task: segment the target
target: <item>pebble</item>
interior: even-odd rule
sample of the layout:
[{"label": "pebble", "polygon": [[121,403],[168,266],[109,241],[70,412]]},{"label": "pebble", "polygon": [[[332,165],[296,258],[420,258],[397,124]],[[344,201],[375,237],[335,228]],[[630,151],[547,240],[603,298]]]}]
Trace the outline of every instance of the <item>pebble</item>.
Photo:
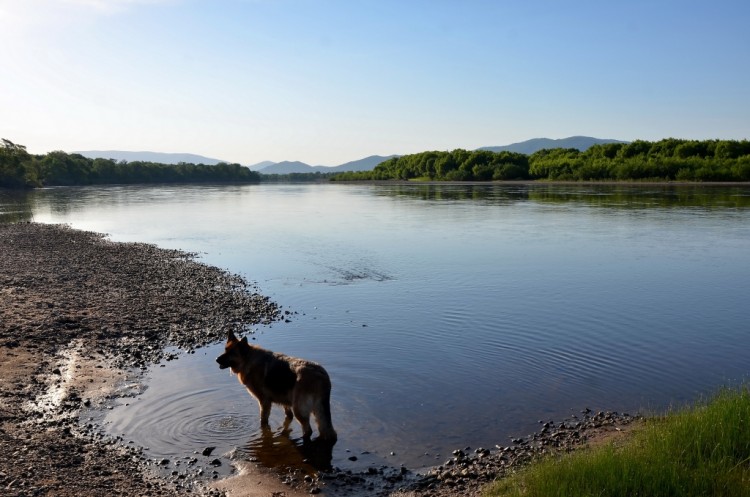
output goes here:
[{"label": "pebble", "polygon": [[[47,392],[47,378],[54,375],[59,385],[64,373],[59,354],[74,342],[82,345],[81,357],[103,359],[115,368],[143,370],[177,354],[164,351],[169,344],[188,352],[225,339],[227,329],[242,334],[247,327],[279,321],[283,311],[244,278],[194,260],[196,255],[146,244],[110,242],[101,234],[77,230],[61,225],[30,223],[0,223],[0,288],[4,289],[0,304],[0,349],[9,357],[32,354],[36,360],[23,364],[25,373],[16,381],[0,382],[0,399],[6,436],[2,445],[7,454],[20,453],[0,476],[2,490],[23,488],[28,496],[37,493],[67,497],[82,495],[174,495],[167,481],[148,479],[146,465],[162,466],[161,461],[145,461],[133,444],[106,437],[76,422],[80,408],[91,406],[92,400],[74,391],[57,406],[47,401],[30,410],[24,406],[38,402]],[[32,460],[44,470],[46,487],[40,487],[36,471],[29,472],[22,463]],[[196,488],[197,483],[180,473],[180,488]],[[218,492],[206,490],[192,495],[218,495]],[[296,313],[288,311],[283,316],[289,320]]]},{"label": "pebble", "polygon": [[[473,453],[468,453],[469,448],[457,449],[452,452],[453,457],[425,474],[408,483],[403,490],[411,492],[416,497],[420,495],[478,495],[481,486],[529,463],[538,457],[550,454],[553,451],[569,452],[583,445],[589,439],[587,435],[606,427],[616,431],[636,419],[627,413],[607,412],[602,411],[592,416],[590,410],[583,410],[584,418],[572,418],[561,422],[553,432],[549,430],[556,424],[551,421],[543,425],[539,432],[520,438],[514,437],[510,446],[496,445],[494,450],[478,448]],[[445,492],[439,493],[444,486]]]}]

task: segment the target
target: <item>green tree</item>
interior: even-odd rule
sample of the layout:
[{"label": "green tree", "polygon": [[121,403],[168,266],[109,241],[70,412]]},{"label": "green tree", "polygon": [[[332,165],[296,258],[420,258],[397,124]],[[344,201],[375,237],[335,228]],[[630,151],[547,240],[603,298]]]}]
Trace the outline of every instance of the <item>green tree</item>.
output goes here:
[{"label": "green tree", "polygon": [[651,144],[648,154],[649,158],[660,159],[671,157],[675,156],[675,151],[679,145],[683,144],[686,140],[671,138],[667,138]]},{"label": "green tree", "polygon": [[703,158],[709,155],[708,150],[708,142],[704,141],[703,142],[692,140],[680,144],[675,149],[674,156],[683,159],[693,157],[699,157]]},{"label": "green tree", "polygon": [[737,159],[743,156],[750,155],[750,142],[746,140],[739,141],[731,140],[722,140],[717,142],[714,152],[714,157],[720,159]]},{"label": "green tree", "polygon": [[32,167],[33,159],[24,146],[16,144],[7,139],[3,138],[0,144],[0,187],[17,188],[34,185],[39,181],[34,167]]},{"label": "green tree", "polygon": [[529,158],[529,173],[532,178],[556,180],[567,180],[574,179],[574,170],[584,162],[581,159],[581,151],[572,148],[570,149],[544,149],[534,153]]},{"label": "green tree", "polygon": [[651,143],[646,141],[640,140],[636,140],[632,142],[621,147],[619,151],[619,157],[626,159],[639,156],[646,156],[649,152],[651,148]]},{"label": "green tree", "polygon": [[54,151],[49,153],[41,159],[40,163],[44,185],[66,186],[75,185],[85,185],[91,183],[90,175],[93,161],[79,154],[68,154],[62,151]]},{"label": "green tree", "polygon": [[434,165],[435,169],[436,177],[439,179],[444,179],[450,172],[454,170],[458,167],[455,161],[453,153],[444,153],[436,160]]}]

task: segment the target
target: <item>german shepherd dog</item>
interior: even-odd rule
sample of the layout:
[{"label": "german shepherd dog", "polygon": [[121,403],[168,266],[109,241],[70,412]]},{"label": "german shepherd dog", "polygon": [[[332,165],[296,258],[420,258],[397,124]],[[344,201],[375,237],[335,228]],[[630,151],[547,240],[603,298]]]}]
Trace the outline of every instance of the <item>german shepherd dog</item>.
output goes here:
[{"label": "german shepherd dog", "polygon": [[269,415],[273,403],[279,404],[284,407],[287,423],[295,416],[302,426],[304,440],[309,440],[313,432],[310,422],[310,414],[314,415],[317,422],[320,439],[334,443],[338,439],[331,420],[330,402],[331,382],[326,370],[319,364],[299,358],[291,357],[249,344],[246,336],[240,340],[230,330],[224,353],[216,359],[220,369],[230,368],[237,375],[240,382],[258,402],[260,409],[261,427],[268,427]]}]

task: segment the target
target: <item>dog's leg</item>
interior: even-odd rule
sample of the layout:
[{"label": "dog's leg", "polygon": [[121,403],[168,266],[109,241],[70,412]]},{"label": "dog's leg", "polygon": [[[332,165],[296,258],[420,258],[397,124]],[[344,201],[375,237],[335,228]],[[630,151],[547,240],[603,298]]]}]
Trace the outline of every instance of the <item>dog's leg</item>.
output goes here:
[{"label": "dog's leg", "polygon": [[319,434],[321,439],[326,440],[330,442],[335,443],[337,439],[337,434],[333,427],[331,419],[330,400],[330,392],[326,392],[314,409],[313,413],[317,422]]},{"label": "dog's leg", "polygon": [[302,427],[303,433],[303,438],[310,439],[313,431],[310,422],[310,412],[298,403],[296,403],[293,408],[294,415],[300,423]]},{"label": "dog's leg", "polygon": [[290,406],[284,406],[285,416],[285,418],[283,424],[282,432],[287,433],[290,431],[290,427],[291,423],[294,418],[293,412]]},{"label": "dog's leg", "polygon": [[303,415],[295,414],[298,420],[302,426],[303,434],[303,439],[310,439],[312,435],[313,431],[309,419],[309,415]]},{"label": "dog's leg", "polygon": [[265,400],[264,401],[258,400],[259,405],[260,409],[261,427],[265,427],[269,426],[269,419],[272,403],[271,401]]},{"label": "dog's leg", "polygon": [[291,431],[290,427],[292,422],[294,418],[292,417],[285,417],[284,421],[282,426],[281,433],[288,435]]}]

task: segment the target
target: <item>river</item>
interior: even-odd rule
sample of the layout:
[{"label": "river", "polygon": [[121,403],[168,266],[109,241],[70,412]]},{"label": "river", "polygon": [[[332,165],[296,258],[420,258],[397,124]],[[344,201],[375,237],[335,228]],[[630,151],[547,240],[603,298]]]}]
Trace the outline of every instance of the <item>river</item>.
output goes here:
[{"label": "river", "polygon": [[[332,419],[340,437],[333,454],[334,464],[346,468],[380,463],[419,468],[441,463],[454,448],[495,446],[537,430],[539,420],[560,420],[585,408],[642,413],[657,412],[711,395],[718,387],[744,381],[750,369],[750,187],[543,185],[418,185],[265,184],[242,186],[145,186],[54,188],[16,194],[0,193],[0,219],[69,224],[76,228],[107,233],[113,241],[147,242],[197,253],[200,260],[243,275],[290,313],[288,321],[247,331],[256,345],[322,362],[333,379]],[[224,344],[217,344],[148,370],[145,392],[106,413],[103,421],[108,431],[147,448],[154,457],[185,458],[207,446],[217,446],[216,455],[256,460],[271,467],[284,457],[269,450],[259,431],[257,406],[234,379],[214,363]],[[276,408],[271,425],[278,427],[283,414]],[[282,435],[271,444],[284,453]],[[299,425],[293,425],[292,439],[300,436]]]}]

